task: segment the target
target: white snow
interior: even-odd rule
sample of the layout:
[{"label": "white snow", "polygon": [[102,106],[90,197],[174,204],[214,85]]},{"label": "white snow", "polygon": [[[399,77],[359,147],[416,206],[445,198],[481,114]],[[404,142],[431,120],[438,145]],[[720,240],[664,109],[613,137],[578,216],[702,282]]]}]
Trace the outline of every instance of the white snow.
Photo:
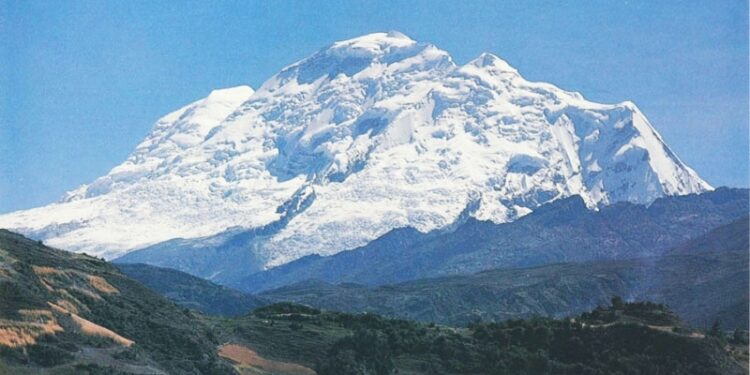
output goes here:
[{"label": "white snow", "polygon": [[518,71],[496,56],[486,53],[465,65],[458,67],[447,53],[430,44],[418,43],[397,32],[372,34],[337,43],[285,68],[265,82],[257,92],[245,86],[213,92],[207,97],[162,118],[125,162],[100,178],[69,193],[60,203],[0,216],[0,227],[20,231],[54,246],[113,258],[140,247],[177,237],[194,238],[214,234],[231,227],[255,228],[279,219],[294,195],[315,196],[311,205],[297,213],[281,231],[256,249],[270,267],[313,253],[330,254],[362,245],[394,228],[410,225],[424,232],[451,224],[471,202],[479,202],[473,217],[501,222],[511,221],[552,200],[579,193],[590,207],[621,201],[648,203],[661,196],[699,192],[712,188],[668,149],[659,135],[632,102],[609,105],[588,102],[578,93],[564,91],[550,84],[525,81]]}]

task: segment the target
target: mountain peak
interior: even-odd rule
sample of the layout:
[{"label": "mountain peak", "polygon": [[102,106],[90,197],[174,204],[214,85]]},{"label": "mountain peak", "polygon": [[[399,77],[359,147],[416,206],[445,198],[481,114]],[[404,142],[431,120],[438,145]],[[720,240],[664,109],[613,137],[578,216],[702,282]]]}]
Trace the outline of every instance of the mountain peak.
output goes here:
[{"label": "mountain peak", "polygon": [[387,36],[389,37],[396,38],[407,39],[411,40],[411,38],[406,35],[405,34],[395,30],[392,30],[387,32]]},{"label": "mountain peak", "polygon": [[373,33],[333,43],[329,49],[336,50],[346,50],[350,52],[359,50],[373,52],[383,51],[392,48],[401,48],[413,45],[417,43],[406,35],[396,31],[382,32]]},{"label": "mountain peak", "polygon": [[431,71],[435,73],[455,68],[449,54],[428,43],[419,43],[398,31],[374,33],[336,42],[308,57],[284,68],[281,72],[265,82],[259,91],[266,93],[278,92],[282,87],[287,86],[286,90],[279,91],[287,93],[291,91],[300,93],[300,85],[309,85],[323,78],[332,80],[342,75],[351,78],[357,76],[365,80],[373,80],[382,75],[389,69],[394,73],[398,71]]},{"label": "mountain peak", "polygon": [[517,70],[505,61],[497,56],[491,53],[484,52],[475,59],[469,62],[469,64],[479,68],[484,68],[494,70],[500,72],[517,73]]},{"label": "mountain peak", "polygon": [[473,218],[498,222],[513,221],[554,200],[579,194],[589,208],[624,201],[647,204],[662,196],[705,191],[711,187],[676,157],[640,111],[628,103],[613,105],[594,103],[549,84],[525,81],[512,66],[489,52],[458,68],[447,53],[430,44],[415,41],[397,32],[372,34],[337,42],[286,68],[266,81],[256,93],[246,86],[218,91],[159,120],[152,131],[124,163],[72,194],[68,202],[0,216],[0,227],[16,229],[53,245],[109,257],[174,238],[210,237],[237,226],[265,233],[252,241],[253,257],[266,268],[314,253],[329,254],[359,246],[395,228],[409,226],[424,232],[444,228],[458,219],[471,202]]},{"label": "mountain peak", "polygon": [[206,99],[211,100],[219,100],[232,101],[237,98],[246,99],[250,97],[255,91],[249,86],[245,85],[241,85],[239,86],[232,87],[221,89],[216,89],[211,91]]}]

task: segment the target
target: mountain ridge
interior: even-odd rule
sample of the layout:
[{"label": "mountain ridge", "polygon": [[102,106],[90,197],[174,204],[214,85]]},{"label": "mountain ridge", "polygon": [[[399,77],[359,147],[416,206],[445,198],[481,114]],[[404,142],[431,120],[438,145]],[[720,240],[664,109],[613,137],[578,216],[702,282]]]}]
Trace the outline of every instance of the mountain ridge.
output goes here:
[{"label": "mountain ridge", "polygon": [[407,229],[394,230],[363,247],[324,257],[310,256],[239,279],[224,281],[236,288],[252,292],[278,287],[307,279],[319,279],[333,283],[349,282],[370,285],[388,284],[422,278],[476,272],[486,269],[524,267],[563,262],[633,258],[663,255],[674,246],[746,215],[750,208],[747,189],[720,188],[707,193],[663,198],[656,200],[649,206],[620,203],[604,207],[597,211],[587,210],[580,197],[571,197],[553,202],[514,222],[499,224],[471,219],[451,233],[423,233]]},{"label": "mountain ridge", "polygon": [[576,314],[607,303],[611,296],[618,295],[629,300],[647,300],[667,305],[695,327],[706,328],[717,318],[725,328],[747,330],[748,280],[748,217],[746,216],[679,245],[659,257],[549,264],[528,268],[494,269],[471,274],[449,275],[376,286],[349,283],[333,284],[318,280],[305,280],[258,294],[271,300],[308,304],[314,307],[354,312],[366,312],[440,324],[463,325],[475,320],[494,321],[552,315],[559,318]]}]

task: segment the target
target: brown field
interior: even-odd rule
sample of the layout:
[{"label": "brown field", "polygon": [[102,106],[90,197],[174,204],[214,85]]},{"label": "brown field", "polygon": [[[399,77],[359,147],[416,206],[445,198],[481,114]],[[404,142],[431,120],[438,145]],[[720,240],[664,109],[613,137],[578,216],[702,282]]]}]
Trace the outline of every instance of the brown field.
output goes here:
[{"label": "brown field", "polygon": [[56,303],[56,305],[72,313],[79,314],[79,310],[75,304],[67,300],[63,299],[59,299]]},{"label": "brown field", "polygon": [[[60,289],[56,291],[62,298],[58,300],[57,304],[71,312],[77,313],[78,315],[79,311],[90,311],[88,307],[76,298],[65,289]],[[61,304],[60,301],[65,301],[69,304],[75,305],[76,309],[67,309],[65,304]]]},{"label": "brown field", "polygon": [[0,320],[0,345],[11,347],[17,347],[37,344],[36,339],[42,335],[53,334],[64,330],[58,323],[51,311],[47,310],[19,310],[19,313],[24,316],[25,321],[7,320]]},{"label": "brown field", "polygon": [[109,338],[118,343],[124,346],[130,346],[134,344],[134,341],[128,339],[121,336],[115,332],[96,324],[81,317],[75,314],[71,313],[71,317],[76,324],[78,325],[82,332],[86,334],[105,337]]},{"label": "brown field", "polygon": [[56,269],[51,267],[41,266],[34,266],[36,265],[32,266],[34,273],[38,276],[55,275],[59,275],[64,274],[64,271]]},{"label": "brown field", "polygon": [[68,314],[71,312],[56,304],[51,302],[47,302],[50,307],[55,311],[62,314]]},{"label": "brown field", "polygon": [[33,266],[33,270],[43,285],[48,291],[60,293],[66,289],[75,290],[97,300],[103,299],[99,293],[110,294],[115,294],[120,292],[101,276],[92,275],[72,269],[58,269],[50,267],[38,266]]},{"label": "brown field", "polygon": [[99,276],[89,275],[88,278],[90,285],[99,291],[108,294],[116,294],[120,291],[114,287],[110,284],[103,278]]},{"label": "brown field", "polygon": [[292,363],[269,360],[262,357],[252,350],[244,346],[236,344],[225,344],[220,347],[218,352],[219,356],[230,360],[241,366],[248,366],[256,368],[266,372],[277,374],[298,375],[316,375],[315,371],[307,367]]},{"label": "brown field", "polygon": [[81,331],[82,333],[95,336],[99,336],[109,338],[118,343],[124,346],[130,346],[134,344],[134,341],[126,338],[109,329],[92,322],[73,313],[60,306],[50,302],[47,303],[56,311],[68,315]]}]

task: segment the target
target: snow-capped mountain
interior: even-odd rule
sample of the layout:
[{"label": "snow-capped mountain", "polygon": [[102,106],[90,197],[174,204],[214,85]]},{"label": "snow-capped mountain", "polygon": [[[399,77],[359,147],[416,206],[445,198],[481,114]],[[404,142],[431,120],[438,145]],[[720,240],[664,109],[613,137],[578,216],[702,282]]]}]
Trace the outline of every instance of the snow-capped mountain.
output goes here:
[{"label": "snow-capped mountain", "polygon": [[674,155],[638,108],[631,102],[609,105],[588,102],[580,94],[525,80],[518,71],[494,55],[484,54],[464,65],[456,65],[447,52],[394,32],[372,34],[336,43],[284,69],[264,83],[256,92],[246,86],[212,92],[209,96],[164,117],[125,162],[92,183],[72,191],[59,203],[0,216],[0,226],[20,231],[55,246],[112,258],[134,249],[172,239],[209,236],[233,228],[274,228],[270,236],[252,249],[266,267],[278,265],[311,253],[330,254],[364,244],[394,228],[411,226],[423,231],[446,227],[466,211],[476,218],[505,223],[524,215],[545,202],[572,195],[580,194],[589,207],[624,201],[648,203],[661,196],[705,191],[712,188]]}]

